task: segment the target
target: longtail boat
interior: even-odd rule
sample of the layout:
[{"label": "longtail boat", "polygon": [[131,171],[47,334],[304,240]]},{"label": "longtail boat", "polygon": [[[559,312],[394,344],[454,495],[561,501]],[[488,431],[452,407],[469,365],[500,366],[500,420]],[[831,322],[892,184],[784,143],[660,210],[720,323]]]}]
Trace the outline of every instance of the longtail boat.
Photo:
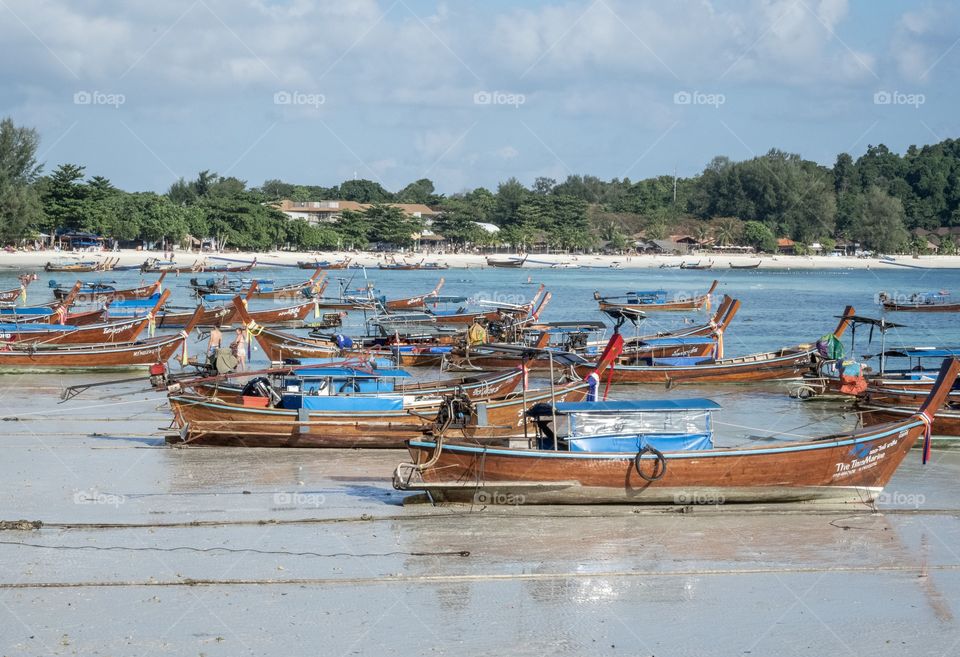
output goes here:
[{"label": "longtail boat", "polygon": [[416,308],[423,308],[429,299],[437,297],[446,280],[442,277],[435,288],[431,291],[417,296],[388,300],[383,301],[383,306],[388,310],[398,310]]},{"label": "longtail boat", "polygon": [[942,292],[933,292],[911,295],[903,299],[898,295],[891,295],[882,291],[878,296],[880,303],[885,311],[892,312],[960,312],[960,302],[949,302],[948,293]]},{"label": "longtail boat", "polygon": [[[810,370],[819,347],[815,344],[800,344],[790,347],[785,347],[776,351],[759,353],[740,357],[696,360],[690,363],[680,358],[659,363],[655,357],[649,365],[613,365],[608,374],[610,383],[678,384],[685,383],[743,383],[797,378]],[[854,314],[854,308],[848,306],[841,317],[838,325],[831,335],[838,340],[845,332]],[[591,366],[575,366],[578,375],[584,375]]]},{"label": "longtail boat", "polygon": [[192,322],[188,322],[185,329],[175,334],[154,337],[141,340],[94,344],[44,344],[26,343],[0,344],[0,371],[9,372],[85,370],[83,371],[109,371],[143,369],[158,363],[166,363],[180,348],[184,362],[186,358],[186,345],[189,334],[196,325]]},{"label": "longtail boat", "polygon": [[739,270],[750,270],[757,269],[762,265],[762,260],[757,260],[759,261],[753,264],[748,264],[740,265],[732,263],[728,263],[730,269]]},{"label": "longtail boat", "polygon": [[252,271],[252,269],[257,265],[257,258],[254,258],[252,262],[240,264],[208,265],[204,264],[200,270],[205,273],[240,273]]},{"label": "longtail boat", "polygon": [[679,268],[689,270],[708,270],[712,268],[714,263],[712,260],[706,264],[702,264],[699,260],[695,263],[691,263],[681,262]]},{"label": "longtail boat", "polygon": [[[113,299],[125,300],[140,299],[147,299],[160,292],[166,272],[163,272],[157,280],[150,284],[126,289],[116,289],[110,286],[102,284],[89,284],[81,287],[76,299],[88,303]],[[53,293],[55,298],[64,299],[72,292],[63,288],[54,288]]]},{"label": "longtail boat", "polygon": [[76,326],[34,323],[20,324],[0,324],[0,344],[8,343],[63,344],[96,344],[134,341],[154,320],[154,315],[169,297],[170,291],[166,289],[157,300],[150,312],[145,316],[122,321]]},{"label": "longtail boat", "polygon": [[297,266],[301,269],[307,269],[336,270],[345,269],[350,265],[351,259],[348,257],[340,261],[298,261]]},{"label": "longtail boat", "polygon": [[[404,441],[418,437],[431,426],[446,398],[440,395],[416,395],[415,399],[407,394],[386,393],[378,398],[343,393],[354,388],[353,380],[372,379],[378,375],[357,370],[331,373],[332,384],[337,393],[327,397],[301,395],[298,399],[283,399],[281,407],[232,403],[199,395],[173,394],[168,399],[181,435],[173,443],[270,447],[347,447],[400,448]],[[484,420],[462,428],[462,436],[494,438],[524,434],[523,412],[527,404],[550,399],[561,400],[583,399],[590,387],[583,382],[546,390],[515,392],[499,400],[475,402]]]},{"label": "longtail boat", "polygon": [[19,287],[13,288],[9,290],[0,291],[0,302],[5,303],[13,303],[19,301],[25,304],[27,296],[27,288],[32,281],[39,277],[35,274],[23,274],[18,277],[20,283]]},{"label": "longtail boat", "polygon": [[427,313],[431,315],[434,323],[438,325],[467,325],[477,322],[486,323],[500,321],[507,317],[517,321],[525,316],[535,320],[539,318],[552,297],[548,293],[541,301],[541,296],[545,290],[545,285],[541,284],[530,302],[523,304],[509,304],[496,301],[485,304],[481,301],[481,305],[489,305],[488,309],[473,311],[462,309],[450,312],[426,309]]},{"label": "longtail boat", "polygon": [[486,262],[488,266],[496,268],[522,268],[527,259],[527,255],[522,257],[512,256],[505,258],[495,258],[488,256],[486,258]]},{"label": "longtail boat", "polygon": [[55,259],[57,260],[48,261],[43,268],[47,272],[62,272],[85,273],[98,271],[99,263],[96,261],[83,261],[66,258]]},{"label": "longtail boat", "polygon": [[667,299],[667,294],[664,290],[628,292],[625,296],[615,297],[602,297],[598,292],[594,292],[594,298],[599,302],[599,310],[613,317],[641,317],[648,312],[681,311],[698,310],[709,304],[710,295],[717,289],[719,281],[714,280],[706,293],[689,297],[676,297],[672,299]]},{"label": "longtail boat", "polygon": [[[924,463],[929,455],[930,427],[960,369],[960,360],[945,361],[937,382],[921,408],[900,420],[803,441],[746,447],[700,449],[700,445],[669,445],[661,451],[650,438],[651,424],[633,430],[616,428],[617,419],[627,415],[612,402],[565,406],[553,404],[553,417],[537,412],[538,449],[511,448],[464,442],[448,442],[446,437],[411,440],[408,445],[412,463],[399,465],[393,479],[396,488],[429,492],[435,500],[498,504],[559,503],[583,504],[596,503],[655,504],[687,506],[691,504],[817,502],[869,503],[876,499],[917,440],[924,438]],[[573,416],[580,414],[596,428],[600,451],[591,451],[590,444],[554,443],[558,428],[549,426],[557,411]]]},{"label": "longtail boat", "polygon": [[326,288],[325,274],[321,269],[317,268],[309,280],[277,286],[266,284],[260,280],[251,281],[247,286],[225,284],[219,281],[202,283],[196,278],[190,280],[191,287],[196,290],[198,295],[208,298],[212,295],[227,294],[231,297],[236,294],[245,295],[249,298],[258,299],[283,299],[311,297],[315,295],[321,295]]},{"label": "longtail boat", "polygon": [[204,263],[202,260],[195,260],[193,264],[189,265],[177,265],[175,261],[162,261],[157,258],[149,258],[144,261],[140,267],[141,273],[172,273],[176,274],[198,272],[203,271]]}]

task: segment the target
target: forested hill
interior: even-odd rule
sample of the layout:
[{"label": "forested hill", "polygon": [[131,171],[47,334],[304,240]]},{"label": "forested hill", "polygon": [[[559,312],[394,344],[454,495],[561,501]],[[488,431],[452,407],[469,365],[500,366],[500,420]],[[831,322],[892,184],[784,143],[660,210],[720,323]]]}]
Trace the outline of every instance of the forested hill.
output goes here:
[{"label": "forested hill", "polygon": [[[545,241],[558,248],[581,249],[607,242],[624,246],[638,233],[655,240],[679,232],[724,243],[772,248],[776,237],[789,237],[802,244],[845,238],[887,253],[922,249],[924,243],[911,241],[909,229],[960,226],[960,140],[910,148],[902,156],[878,144],[856,158],[842,152],[830,168],[778,150],[744,161],[715,157],[699,175],[682,179],[667,175],[636,181],[575,175],[561,181],[539,177],[528,186],[512,177],[491,190],[480,188],[444,196],[436,193],[432,181],[420,179],[393,193],[371,180],[350,180],[331,187],[294,184],[272,179],[252,189],[245,181],[203,170],[194,180],[174,180],[166,193],[123,191],[79,164],[60,164],[47,173],[35,159],[40,135],[7,119],[0,123],[0,240],[10,243],[59,230],[91,231],[111,238],[180,241],[187,235],[217,238],[227,246],[241,249],[362,247],[371,242],[408,243],[423,224],[386,203],[422,203],[442,211],[431,229],[452,241],[464,243],[498,243],[521,247]],[[339,222],[315,227],[288,218],[271,205],[282,199],[305,201],[341,199],[376,205],[363,212],[346,212]],[[502,229],[494,237],[476,223],[493,223]],[[940,250],[954,249],[948,242]]]}]

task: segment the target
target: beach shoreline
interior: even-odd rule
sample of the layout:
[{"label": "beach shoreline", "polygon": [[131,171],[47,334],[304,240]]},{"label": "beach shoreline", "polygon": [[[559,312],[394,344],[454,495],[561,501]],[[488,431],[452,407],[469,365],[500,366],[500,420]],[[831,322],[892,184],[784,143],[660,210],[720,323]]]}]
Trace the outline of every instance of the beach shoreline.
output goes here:
[{"label": "beach shoreline", "polygon": [[[705,254],[679,255],[597,255],[529,254],[523,269],[547,268],[640,269],[677,268],[681,263],[705,265],[712,262],[712,270],[726,270],[760,263],[759,269],[782,270],[883,269],[919,268],[924,269],[960,269],[960,256],[897,256],[894,261],[850,256],[740,255]],[[174,259],[178,265],[190,265],[205,258],[210,265],[223,264],[225,260],[249,262],[256,258],[261,265],[295,266],[299,261],[338,261],[351,257],[351,263],[375,269],[379,263],[398,261],[438,263],[453,268],[487,268],[486,254],[460,253],[434,253],[346,252],[306,252],[274,251],[258,253],[197,253],[174,251]],[[47,262],[59,258],[86,260],[119,259],[118,266],[140,265],[148,258],[164,258],[164,252],[129,250],[94,252],[46,251],[0,253],[0,270],[41,270]],[[497,259],[506,259],[517,254],[490,254]]]}]

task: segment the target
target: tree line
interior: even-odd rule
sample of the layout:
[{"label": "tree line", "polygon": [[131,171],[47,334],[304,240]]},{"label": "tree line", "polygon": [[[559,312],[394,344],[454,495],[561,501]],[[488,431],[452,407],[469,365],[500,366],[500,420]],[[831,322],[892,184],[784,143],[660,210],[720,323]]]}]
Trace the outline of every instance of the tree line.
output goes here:
[{"label": "tree line", "polygon": [[[858,159],[842,152],[830,168],[777,149],[742,162],[716,156],[696,177],[661,176],[635,181],[626,178],[607,181],[588,175],[571,175],[562,181],[541,176],[529,187],[512,177],[492,190],[481,187],[445,196],[437,193],[431,180],[422,178],[393,193],[372,180],[349,180],[332,187],[301,185],[271,179],[254,188],[241,179],[204,170],[192,180],[175,180],[165,193],[123,191],[100,175],[88,175],[84,166],[65,162],[46,175],[36,157],[39,133],[7,119],[0,122],[0,240],[8,244],[66,230],[89,232],[118,240],[173,244],[190,237],[215,239],[219,247],[251,250],[364,248],[372,244],[410,245],[425,226],[421,219],[407,215],[391,203],[422,203],[440,212],[429,229],[460,245],[505,245],[526,250],[542,244],[556,249],[585,250],[604,244],[616,249],[629,248],[637,235],[656,240],[681,232],[702,241],[775,250],[777,237],[790,237],[800,248],[818,241],[826,247],[841,239],[859,242],[865,248],[888,253],[922,249],[924,244],[910,239],[910,229],[960,226],[960,139],[909,149],[901,156],[882,145],[870,146]],[[306,201],[337,199],[371,204],[364,212],[345,211],[335,223],[316,225],[286,217],[277,207],[281,200]],[[499,232],[488,231],[479,224],[497,225]],[[942,249],[953,250],[948,239]]]}]

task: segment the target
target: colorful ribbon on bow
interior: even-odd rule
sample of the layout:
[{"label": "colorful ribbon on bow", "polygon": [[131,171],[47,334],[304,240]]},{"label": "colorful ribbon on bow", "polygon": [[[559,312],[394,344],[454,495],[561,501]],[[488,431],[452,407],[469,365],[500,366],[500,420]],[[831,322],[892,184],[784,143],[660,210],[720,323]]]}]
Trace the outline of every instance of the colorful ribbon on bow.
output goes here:
[{"label": "colorful ribbon on bow", "polygon": [[922,464],[926,465],[931,455],[932,429],[933,419],[925,412],[921,412],[917,416],[924,425],[924,441],[922,451]]}]

